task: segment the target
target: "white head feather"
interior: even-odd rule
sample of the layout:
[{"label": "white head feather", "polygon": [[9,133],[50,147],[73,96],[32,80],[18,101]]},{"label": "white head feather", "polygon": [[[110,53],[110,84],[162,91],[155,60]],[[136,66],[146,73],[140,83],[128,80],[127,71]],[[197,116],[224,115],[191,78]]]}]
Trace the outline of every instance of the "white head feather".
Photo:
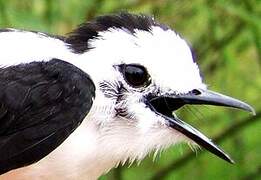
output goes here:
[{"label": "white head feather", "polygon": [[[100,136],[98,140],[100,145],[104,149],[109,149],[109,155],[111,159],[119,161],[125,162],[129,159],[132,163],[134,159],[142,160],[149,152],[170,146],[187,138],[177,131],[168,128],[165,124],[165,120],[150,110],[142,100],[147,93],[157,91],[161,93],[172,93],[181,94],[186,93],[194,89],[206,89],[206,85],[202,82],[197,64],[193,60],[192,54],[188,45],[180,36],[170,29],[165,30],[157,26],[153,26],[150,31],[136,29],[134,33],[131,33],[125,29],[115,28],[111,28],[106,31],[99,32],[98,37],[89,41],[90,51],[79,55],[72,63],[81,68],[90,74],[96,85],[97,89],[97,95],[91,112],[88,117],[88,121],[92,120],[99,125]],[[148,87],[137,89],[130,86],[125,80],[121,72],[114,67],[121,64],[140,64],[146,68],[152,79],[152,83]],[[117,102],[117,98],[109,97],[105,94],[111,91],[102,89],[101,83],[107,83],[106,88],[110,87],[116,91],[118,86],[122,85],[127,91],[121,92],[124,100]],[[125,117],[119,116],[115,110],[118,106],[126,108],[130,116]]]},{"label": "white head feather", "polygon": [[[164,119],[156,114],[147,107],[143,100],[145,94],[152,92],[156,92],[164,94],[171,93],[181,94],[186,93],[194,89],[206,89],[206,85],[202,82],[197,64],[193,60],[189,46],[180,36],[170,29],[163,28],[154,24],[149,30],[134,29],[132,33],[127,28],[111,27],[104,31],[99,31],[96,37],[88,40],[88,50],[82,53],[74,53],[72,49],[68,49],[69,45],[58,39],[53,38],[41,33],[37,33],[18,31],[0,33],[0,40],[6,45],[0,48],[7,51],[0,52],[6,61],[4,66],[35,61],[46,61],[52,58],[60,58],[73,64],[81,69],[90,75],[96,86],[96,97],[91,111],[81,125],[62,145],[33,167],[36,175],[43,171],[43,168],[56,169],[62,169],[56,172],[57,177],[64,177],[64,171],[70,172],[71,176],[80,178],[79,169],[91,179],[96,178],[121,162],[140,160],[146,156],[149,152],[167,147],[183,140],[187,138],[179,132],[169,128],[165,123]],[[149,86],[141,88],[134,88],[127,83],[122,74],[115,66],[122,64],[139,64],[145,67],[150,75],[152,80]],[[125,108],[127,115],[123,116],[119,115],[117,111],[118,108]],[[117,92],[120,86],[126,91]],[[115,96],[120,96],[125,97],[120,100]],[[10,49],[16,49],[15,53],[10,52]],[[69,161],[70,163],[64,165],[64,161]]]}]

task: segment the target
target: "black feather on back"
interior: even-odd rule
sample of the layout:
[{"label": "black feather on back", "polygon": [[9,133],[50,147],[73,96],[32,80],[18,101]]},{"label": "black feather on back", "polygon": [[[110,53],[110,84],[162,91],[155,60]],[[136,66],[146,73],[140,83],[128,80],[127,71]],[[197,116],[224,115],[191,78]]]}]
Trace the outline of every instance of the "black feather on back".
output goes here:
[{"label": "black feather on back", "polygon": [[94,20],[83,24],[81,25],[75,30],[68,35],[70,36],[66,38],[65,41],[76,53],[82,53],[88,50],[89,49],[88,44],[88,40],[98,37],[98,33],[101,31],[105,31],[109,29],[110,28],[116,28],[123,29],[130,32],[128,33],[130,33],[134,34],[137,29],[139,30],[150,31],[152,26],[156,26],[160,27],[165,30],[169,29],[168,27],[155,21],[152,17],[143,15],[137,15],[124,12],[125,13],[118,13],[120,14],[102,16],[98,17]]},{"label": "black feather on back", "polygon": [[5,68],[0,68],[0,174],[4,173],[12,169],[28,165],[39,160],[48,154],[61,144],[81,123],[90,110],[95,94],[95,87],[89,76],[78,68],[66,62],[56,59],[46,62],[34,62],[27,64],[22,64]]}]

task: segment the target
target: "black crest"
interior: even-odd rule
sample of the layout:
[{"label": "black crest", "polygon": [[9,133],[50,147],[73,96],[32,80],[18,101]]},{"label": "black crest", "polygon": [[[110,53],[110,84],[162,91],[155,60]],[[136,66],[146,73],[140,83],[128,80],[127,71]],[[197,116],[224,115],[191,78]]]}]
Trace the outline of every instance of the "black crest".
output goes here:
[{"label": "black crest", "polygon": [[110,28],[120,28],[125,30],[131,33],[132,34],[134,34],[136,29],[140,30],[149,31],[150,31],[152,26],[158,26],[165,30],[169,29],[168,27],[155,21],[152,17],[144,15],[137,15],[124,12],[124,13],[117,14],[115,15],[111,15],[101,16],[92,21],[84,23],[85,24],[80,25],[77,29],[70,33],[68,38],[65,40],[71,47],[76,53],[82,53],[89,49],[88,44],[88,40],[91,39],[98,37],[98,32],[107,30]]}]

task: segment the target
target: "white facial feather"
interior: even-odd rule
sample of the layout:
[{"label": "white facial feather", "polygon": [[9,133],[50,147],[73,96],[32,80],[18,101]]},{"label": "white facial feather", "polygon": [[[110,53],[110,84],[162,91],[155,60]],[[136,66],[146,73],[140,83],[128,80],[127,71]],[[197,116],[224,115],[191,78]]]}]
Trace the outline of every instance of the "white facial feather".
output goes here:
[{"label": "white facial feather", "polygon": [[[35,61],[47,61],[52,58],[58,58],[73,64],[90,75],[96,86],[96,97],[92,109],[80,127],[58,148],[35,166],[35,169],[41,169],[41,164],[47,164],[48,168],[52,169],[58,167],[68,172],[78,172],[77,169],[82,169],[83,172],[93,174],[87,177],[95,178],[121,162],[140,160],[145,157],[148,153],[154,150],[158,151],[171,145],[186,139],[181,133],[167,127],[162,117],[158,116],[153,112],[141,101],[144,93],[155,90],[154,87],[150,86],[142,90],[138,90],[129,86],[125,81],[120,72],[112,66],[122,64],[131,64],[136,63],[145,66],[152,79],[152,83],[156,85],[163,93],[173,92],[177,93],[185,93],[194,89],[205,89],[206,87],[202,82],[199,72],[198,66],[193,61],[189,46],[173,30],[164,30],[159,27],[152,27],[151,32],[139,30],[136,30],[134,35],[124,29],[111,28],[106,31],[100,32],[98,37],[89,41],[89,45],[93,48],[82,54],[74,54],[63,41],[54,38],[48,37],[44,34],[18,31],[0,33],[1,66],[7,66]],[[112,84],[121,82],[128,91],[123,93],[125,97],[123,102],[117,102],[117,99],[108,97],[99,87],[104,80],[112,83]],[[127,107],[127,111],[131,118],[118,116],[115,110],[119,106],[123,106]],[[69,164],[64,165],[62,160],[70,161]],[[45,159],[57,159],[53,161],[45,161]],[[92,170],[96,167],[100,167],[100,169]]]},{"label": "white facial feather", "polygon": [[[90,50],[72,61],[72,63],[83,69],[91,75],[98,88],[100,83],[104,81],[115,82],[121,82],[128,92],[125,92],[125,97],[121,104],[116,104],[116,100],[102,95],[104,93],[98,93],[102,96],[95,100],[94,109],[91,114],[90,119],[94,119],[99,124],[101,124],[100,129],[102,136],[100,140],[103,147],[111,149],[111,156],[116,154],[120,161],[124,162],[130,158],[131,163],[135,159],[141,160],[148,153],[154,150],[158,151],[159,149],[164,148],[183,140],[187,139],[184,135],[174,130],[167,127],[163,118],[158,116],[147,107],[141,100],[146,92],[154,91],[153,87],[150,86],[142,90],[133,88],[126,83],[121,73],[112,66],[122,64],[132,64],[134,63],[142,65],[147,68],[154,84],[160,89],[162,93],[186,93],[194,89],[206,89],[206,85],[202,83],[198,67],[193,61],[190,49],[186,42],[177,35],[174,31],[168,30],[164,30],[159,27],[152,27],[151,32],[139,30],[136,30],[134,35],[124,29],[110,28],[108,31],[100,32],[98,38],[94,39],[89,42]],[[132,117],[118,117],[115,109],[117,105],[121,107],[127,107],[128,114]],[[104,101],[107,108],[106,113],[106,117],[99,119],[94,118],[100,117],[104,107]]]},{"label": "white facial feather", "polygon": [[[91,74],[95,74],[94,78],[103,79],[109,76],[108,68],[115,64],[119,64],[123,63],[127,64],[132,63],[137,63],[146,67],[152,78],[154,80],[163,88],[169,88],[176,91],[178,93],[185,93],[195,88],[205,89],[206,88],[201,79],[198,67],[193,61],[190,49],[186,42],[172,30],[164,30],[159,27],[152,27],[151,32],[139,30],[136,30],[135,35],[132,34],[123,29],[118,29],[112,28],[107,31],[99,33],[99,37],[90,41],[89,45],[94,48],[80,57],[85,60],[79,60],[76,64],[80,67],[86,68],[86,72],[93,71]],[[85,62],[89,59],[95,59],[95,64],[92,62]]]}]

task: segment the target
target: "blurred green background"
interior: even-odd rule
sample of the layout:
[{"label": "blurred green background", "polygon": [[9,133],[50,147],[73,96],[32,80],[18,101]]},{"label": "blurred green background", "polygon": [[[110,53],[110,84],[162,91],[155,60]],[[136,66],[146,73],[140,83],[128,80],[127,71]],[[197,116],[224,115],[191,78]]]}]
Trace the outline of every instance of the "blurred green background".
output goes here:
[{"label": "blurred green background", "polygon": [[256,116],[237,110],[214,107],[185,107],[178,114],[212,138],[234,158],[236,165],[229,164],[202,150],[193,153],[187,145],[177,145],[163,152],[153,160],[153,153],[139,164],[135,163],[131,167],[127,165],[113,170],[99,179],[104,180],[128,180],[139,179],[150,180],[162,179],[166,180],[175,179],[261,179],[261,122],[261,36],[261,0],[215,0],[197,0],[191,1],[175,0],[57,0],[0,0],[0,28],[9,27],[42,31],[57,34],[65,34],[71,31],[79,24],[102,14],[113,13],[125,10],[131,12],[153,15],[157,20],[170,26],[182,35],[192,46],[206,83],[212,89],[248,102],[256,109]]}]

